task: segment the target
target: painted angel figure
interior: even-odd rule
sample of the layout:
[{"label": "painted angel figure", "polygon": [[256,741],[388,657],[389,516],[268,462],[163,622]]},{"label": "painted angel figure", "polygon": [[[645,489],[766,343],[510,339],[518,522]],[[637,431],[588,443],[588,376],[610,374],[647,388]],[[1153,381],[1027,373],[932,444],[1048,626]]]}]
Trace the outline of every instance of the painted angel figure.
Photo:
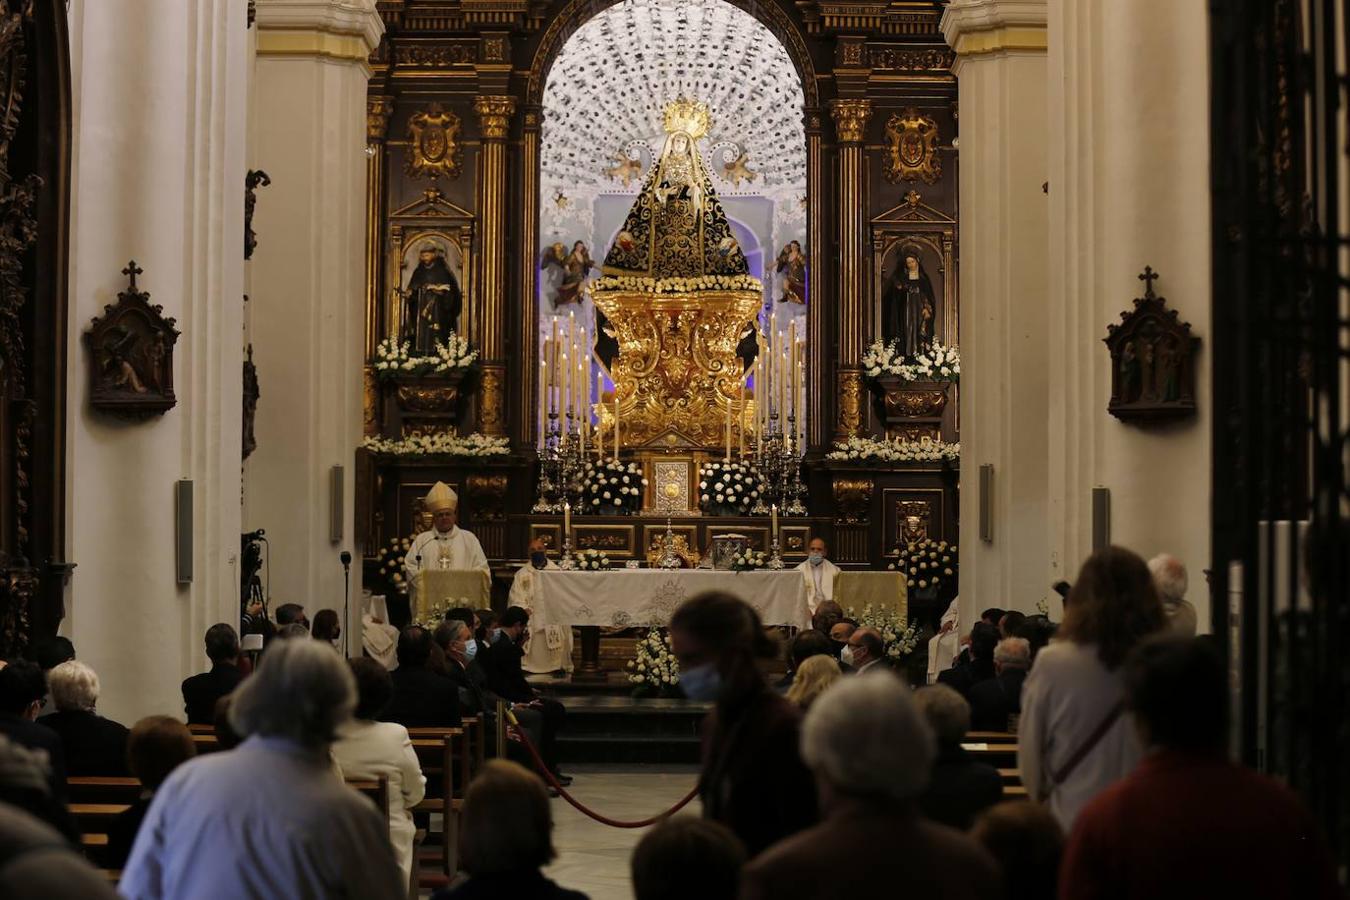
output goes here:
[{"label": "painted angel figure", "polygon": [[779,302],[789,303],[806,304],[806,275],[807,261],[798,241],[794,240],[783,247],[777,258],[777,271],[783,278],[783,292]]},{"label": "painted angel figure", "polygon": [[557,265],[562,273],[553,302],[555,308],[570,304],[580,304],[584,297],[584,284],[591,270],[594,266],[594,262],[584,241],[577,240],[569,252],[564,253],[564,245],[560,242],[553,244],[545,253],[542,263],[544,269]]}]

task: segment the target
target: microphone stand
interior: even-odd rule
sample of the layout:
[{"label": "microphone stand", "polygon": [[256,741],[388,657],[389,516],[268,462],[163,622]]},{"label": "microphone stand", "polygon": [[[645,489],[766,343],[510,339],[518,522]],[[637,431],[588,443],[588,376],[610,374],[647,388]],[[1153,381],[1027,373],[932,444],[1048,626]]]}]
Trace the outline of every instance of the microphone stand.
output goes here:
[{"label": "microphone stand", "polygon": [[344,659],[349,657],[349,640],[351,629],[349,617],[350,582],[350,568],[352,556],[349,551],[343,550],[339,556],[344,570],[344,612],[342,628],[343,650]]}]

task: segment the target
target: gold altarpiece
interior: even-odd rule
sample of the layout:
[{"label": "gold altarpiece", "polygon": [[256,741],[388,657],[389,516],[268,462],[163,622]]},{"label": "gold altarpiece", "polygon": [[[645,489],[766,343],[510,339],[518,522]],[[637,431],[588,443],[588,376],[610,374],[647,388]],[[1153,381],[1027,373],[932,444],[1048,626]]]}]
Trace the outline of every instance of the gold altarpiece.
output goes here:
[{"label": "gold altarpiece", "polygon": [[[511,452],[488,458],[403,456],[362,451],[358,459],[359,527],[370,578],[372,558],[389,539],[410,532],[419,491],[436,480],[463,486],[461,518],[480,538],[493,564],[521,559],[530,535],[557,534],[557,517],[530,514],[535,495],[540,328],[534,303],[539,280],[539,209],[545,85],[562,47],[581,24],[611,5],[607,0],[557,0],[531,5],[497,0],[380,0],[386,33],[370,60],[368,146],[367,435],[396,439],[384,410],[390,396],[377,388],[373,369],[375,344],[397,331],[399,267],[416,241],[429,237],[456,249],[464,301],[463,330],[484,353],[480,367],[459,386],[457,431],[503,434]],[[885,406],[861,373],[860,353],[876,335],[878,285],[891,243],[907,235],[931,242],[942,261],[940,334],[954,343],[958,302],[956,100],[953,55],[939,34],[939,7],[916,0],[843,7],[816,0],[729,1],[759,19],[783,45],[801,77],[806,155],[807,355],[805,366],[810,517],[795,521],[785,543],[789,563],[801,558],[809,534],[824,534],[843,565],[879,564],[907,521],[948,539],[956,539],[956,472],[939,464],[868,466],[836,463],[825,458],[835,437],[885,433]],[[616,282],[594,293],[596,305],[610,317],[623,351],[617,379],[625,456],[641,445],[668,450],[658,461],[702,460],[721,444],[728,405],[740,402],[734,331],[761,302],[753,287],[651,291]],[[587,517],[588,534],[642,557],[653,523]],[[707,519],[675,521],[676,530],[698,545],[720,527],[767,533],[762,522]],[[920,193],[925,222],[889,221],[914,191]],[[603,431],[612,410],[598,417]],[[659,477],[678,478],[668,466]]]}]

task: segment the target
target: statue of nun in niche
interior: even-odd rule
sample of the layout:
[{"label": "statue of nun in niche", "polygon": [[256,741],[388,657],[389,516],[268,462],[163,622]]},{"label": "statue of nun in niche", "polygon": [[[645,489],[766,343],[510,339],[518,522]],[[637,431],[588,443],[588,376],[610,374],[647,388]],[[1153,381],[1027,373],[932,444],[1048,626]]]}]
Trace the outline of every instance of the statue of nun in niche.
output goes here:
[{"label": "statue of nun in niche", "polygon": [[935,299],[931,282],[923,267],[918,245],[906,244],[900,248],[899,261],[883,289],[883,338],[888,342],[897,340],[901,354],[912,357],[926,344],[932,340],[935,309]]}]

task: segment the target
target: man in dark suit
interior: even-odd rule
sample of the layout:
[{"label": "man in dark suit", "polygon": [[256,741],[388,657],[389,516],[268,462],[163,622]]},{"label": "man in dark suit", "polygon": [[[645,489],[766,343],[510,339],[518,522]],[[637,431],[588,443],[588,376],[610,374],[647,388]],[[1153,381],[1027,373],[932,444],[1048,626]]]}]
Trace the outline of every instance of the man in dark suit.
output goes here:
[{"label": "man in dark suit", "polygon": [[65,757],[61,739],[55,732],[35,720],[44,702],[46,687],[42,671],[36,664],[23,660],[16,660],[0,668],[0,733],[19,746],[45,753],[49,767],[48,780],[52,797],[64,806],[67,795]]},{"label": "man in dark suit", "polygon": [[547,767],[563,786],[571,783],[571,778],[560,773],[558,766],[557,735],[563,728],[566,712],[565,707],[559,701],[541,696],[529,683],[525,677],[522,665],[524,654],[522,645],[529,635],[529,612],[521,607],[509,607],[501,618],[497,636],[485,650],[479,654],[479,661],[487,678],[487,686],[491,692],[513,704],[513,708],[535,709],[542,714],[542,736],[539,742],[539,753]]},{"label": "man in dark suit", "polygon": [[119,777],[128,775],[126,752],[128,729],[119,723],[99,715],[95,709],[101,688],[98,676],[89,666],[77,660],[71,660],[54,667],[48,675],[48,683],[55,711],[39,718],[36,722],[51,729],[61,738],[68,776],[90,776]]},{"label": "man in dark suit", "polygon": [[993,655],[1000,636],[996,625],[982,621],[975,624],[972,630],[970,645],[951,668],[941,672],[938,677],[939,683],[946,684],[957,690],[964,697],[968,697],[970,689],[978,682],[995,677]]},{"label": "man in dark suit", "polygon": [[974,759],[960,744],[970,727],[971,717],[969,704],[953,688],[939,684],[920,689],[916,694],[916,702],[936,737],[937,754],[928,784],[919,798],[919,809],[931,820],[965,831],[969,829],[978,813],[1000,801],[1003,793],[1002,779],[995,768]]},{"label": "man in dark suit", "polygon": [[240,651],[239,638],[233,627],[225,623],[219,623],[210,627],[205,634],[205,649],[212,666],[211,671],[192,676],[182,682],[181,688],[185,703],[187,722],[191,724],[209,724],[213,722],[216,703],[222,697],[230,694],[243,678],[243,674],[238,665]]},{"label": "man in dark suit", "polygon": [[429,664],[432,654],[433,641],[431,633],[419,626],[408,626],[401,631],[396,651],[399,667],[392,673],[393,697],[381,716],[381,720],[401,724],[407,727],[459,727],[462,723],[457,686],[451,678],[431,670]]},{"label": "man in dark suit", "polygon": [[1031,654],[1029,642],[1022,637],[1009,637],[999,642],[994,654],[995,677],[981,681],[972,686],[969,693],[973,729],[977,731],[1011,731],[1013,719],[1020,715],[1021,690],[1030,666]]}]

